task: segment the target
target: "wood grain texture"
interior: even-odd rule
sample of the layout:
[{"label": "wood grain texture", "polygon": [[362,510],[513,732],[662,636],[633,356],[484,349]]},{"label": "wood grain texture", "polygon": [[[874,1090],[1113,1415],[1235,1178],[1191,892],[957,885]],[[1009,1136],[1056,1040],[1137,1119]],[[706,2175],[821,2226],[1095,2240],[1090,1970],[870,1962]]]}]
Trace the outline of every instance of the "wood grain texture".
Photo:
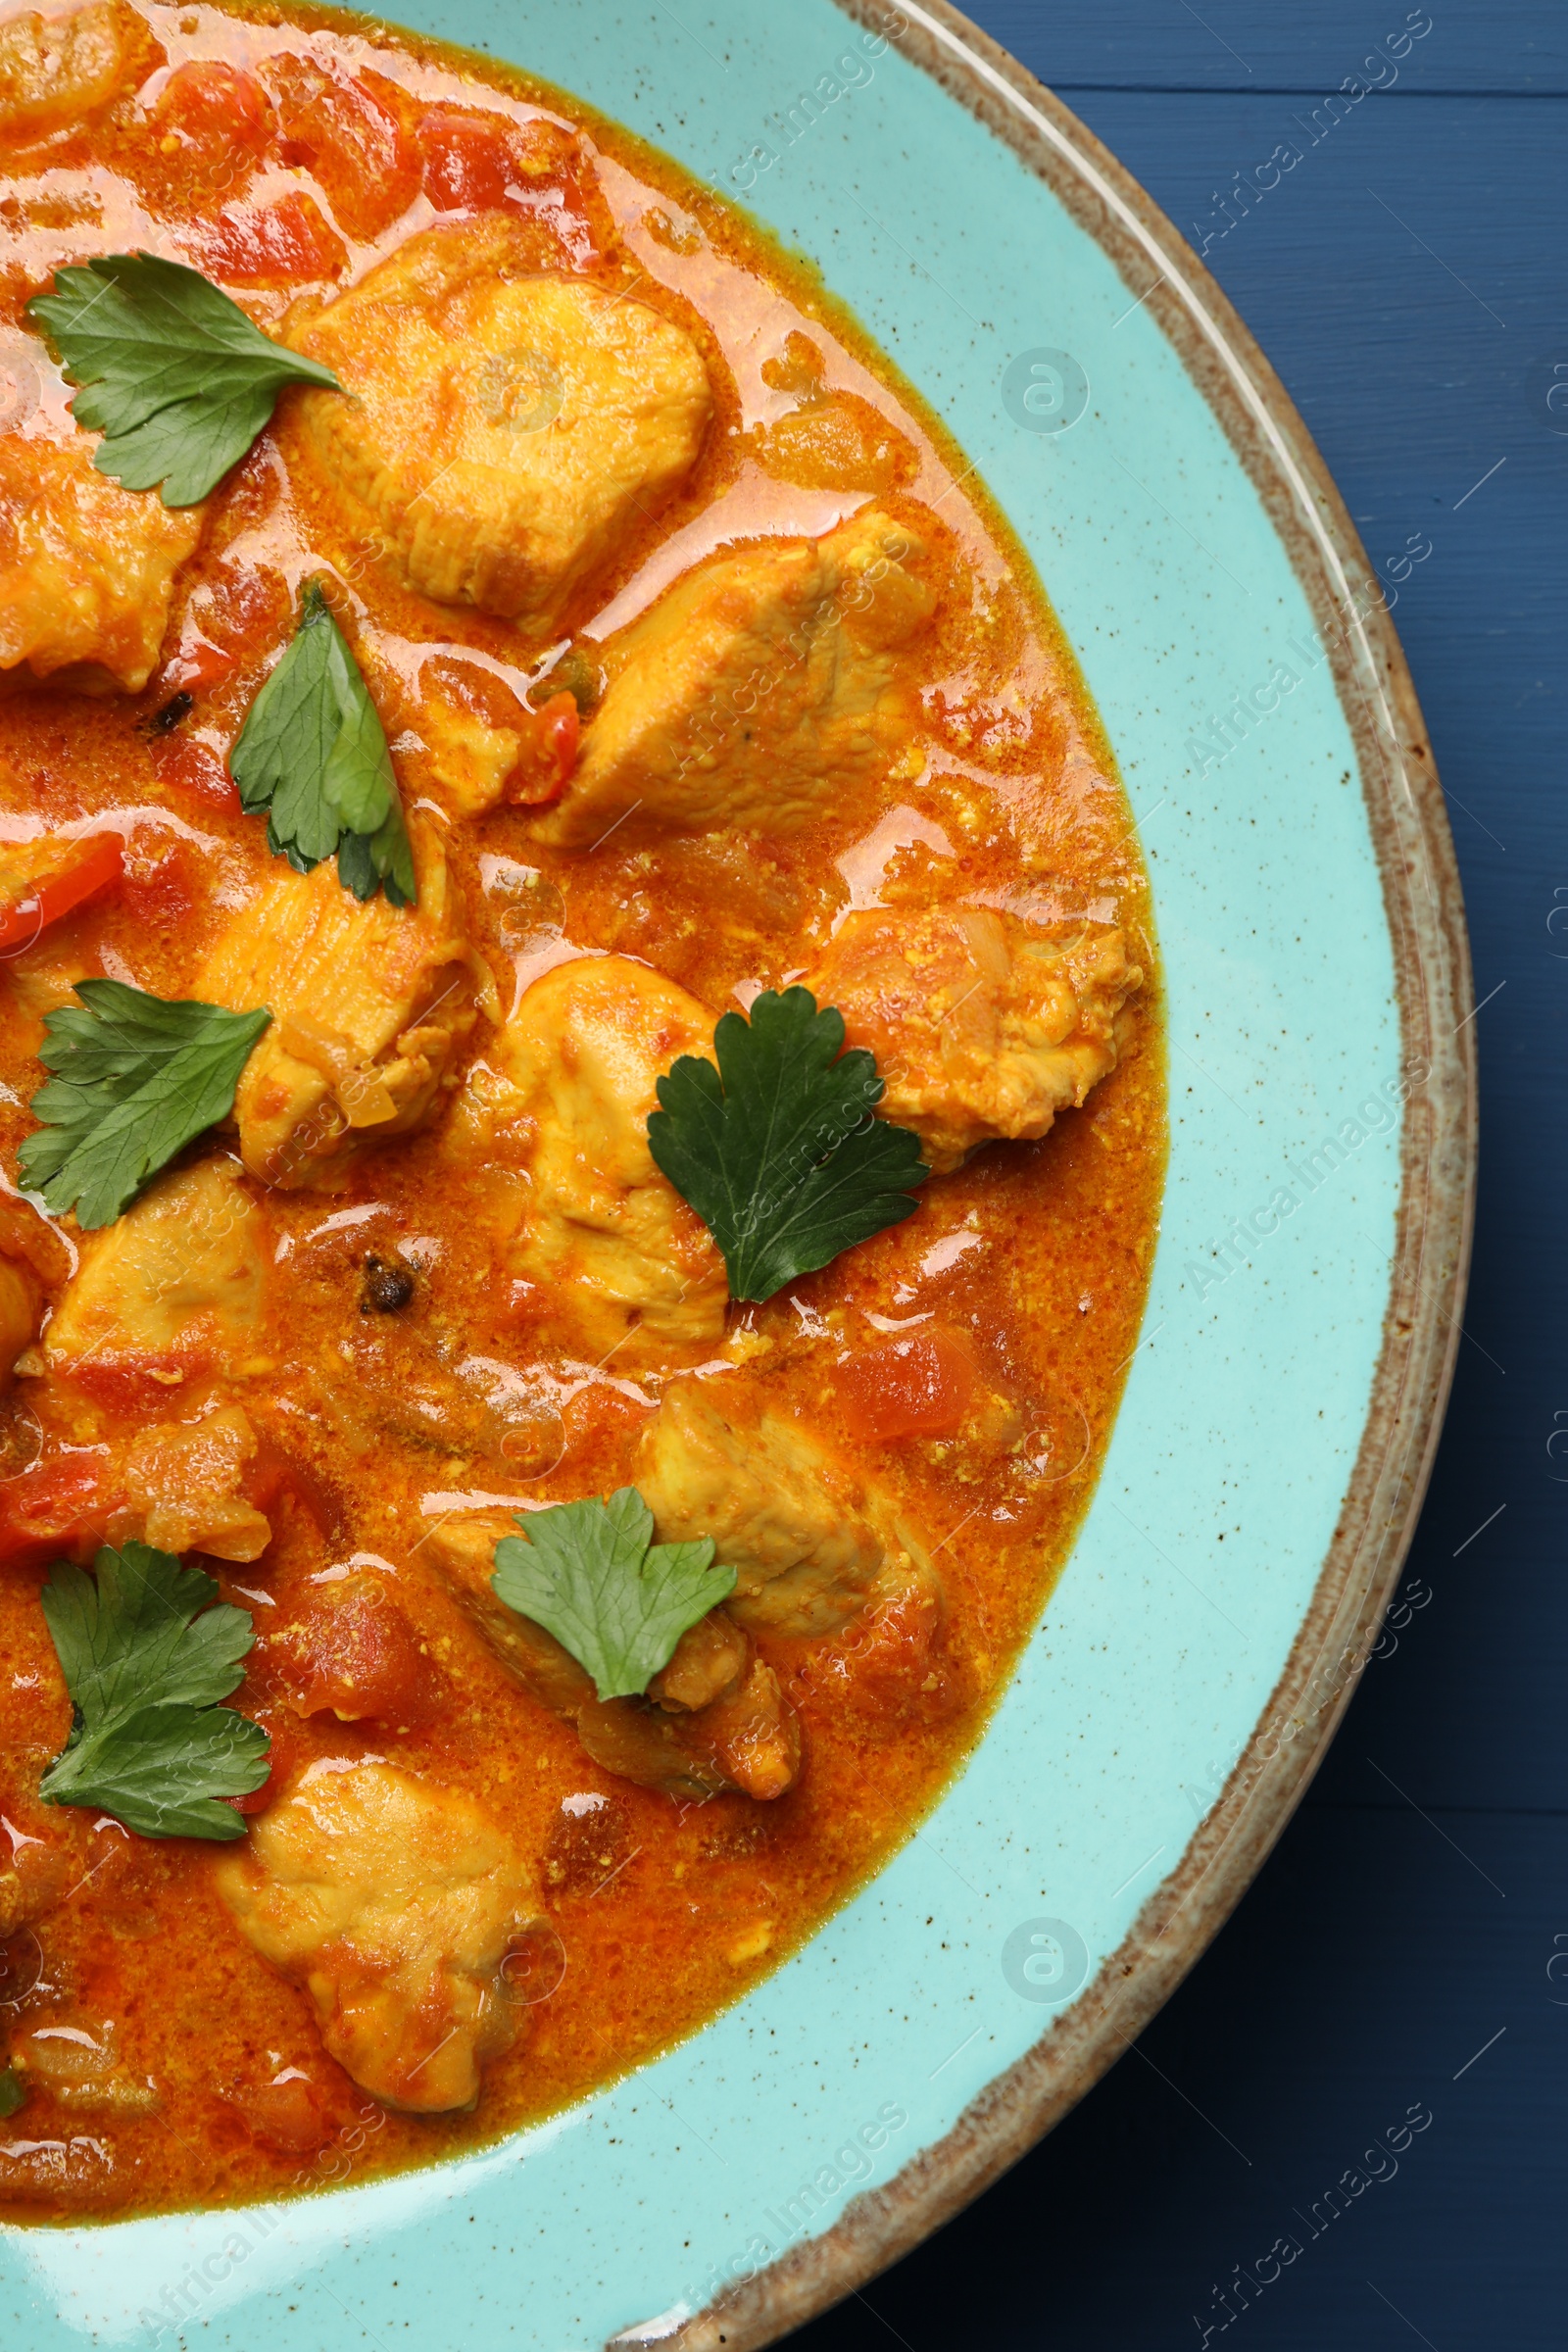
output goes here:
[{"label": "wood grain texture", "polygon": [[[1082,2345],[1102,2352],[1239,2341],[1256,2352],[1378,2352],[1426,2340],[1438,2352],[1554,2352],[1562,2337],[1568,2060],[1568,1293],[1561,1204],[1568,1166],[1568,420],[1545,398],[1568,338],[1559,226],[1568,195],[1568,12],[1547,2],[1440,9],[1396,90],[1364,101],[1313,141],[1292,122],[1406,12],[1326,0],[1309,10],[1181,0],[991,1],[977,19],[1071,102],[1194,241],[1265,348],[1319,442],[1375,561],[1431,541],[1400,586],[1396,614],[1448,793],[1476,956],[1484,1105],[1480,1214],[1454,1402],[1406,1579],[1407,1618],[1369,1666],[1334,1751],[1280,1848],[1210,1954],[1104,2084],[981,2203],[867,2291],[801,2333],[815,2352],[901,2340],[914,2352],[982,2334],[989,2346]],[[1418,2100],[1434,2115],[1398,2164],[1313,2236],[1299,2219]],[[1289,138],[1301,161],[1222,235],[1213,198]],[[1303,2248],[1274,2281],[1217,2302],[1213,2293],[1291,2231]]]},{"label": "wood grain texture", "polygon": [[[1440,0],[1412,8],[1407,0],[1312,0],[1290,7],[1277,0],[1105,0],[1049,8],[1039,0],[991,0],[968,13],[1034,74],[1063,94],[1079,88],[1331,91],[1353,74],[1386,84],[1391,94],[1568,91],[1568,13],[1549,0]],[[1398,69],[1395,78],[1364,62],[1380,53]],[[1413,37],[1423,20],[1432,30]]]}]

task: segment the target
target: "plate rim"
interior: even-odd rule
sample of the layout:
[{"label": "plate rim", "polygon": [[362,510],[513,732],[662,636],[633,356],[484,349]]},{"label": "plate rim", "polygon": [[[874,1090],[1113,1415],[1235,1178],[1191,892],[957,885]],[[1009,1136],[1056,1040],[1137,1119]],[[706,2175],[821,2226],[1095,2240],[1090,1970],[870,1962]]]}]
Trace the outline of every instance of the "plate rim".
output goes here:
[{"label": "plate rim", "polygon": [[[1236,1909],[1302,1798],[1336,1733],[1399,1578],[1426,1494],[1451,1385],[1471,1255],[1479,1116],[1471,962],[1457,860],[1420,703],[1379,580],[1330,470],[1283,383],[1225,293],[1159,206],[1078,117],[950,0],[897,0],[899,51],[1011,149],[1065,204],[1160,325],[1260,495],[1319,625],[1352,612],[1328,653],[1336,690],[1354,744],[1393,950],[1404,1070],[1422,1068],[1404,1102],[1396,1248],[1366,1419],[1333,1538],[1284,1669],[1225,1788],[1171,1873],[1069,2011],[973,2099],[947,2133],[918,2152],[889,2182],[857,2195],[830,2229],[803,2242],[658,2339],[685,2352],[754,2352],[818,2316],[944,2226],[1036,2144],[1087,2093],[1158,2011]],[[832,0],[858,25],[887,31],[886,0]],[[646,2325],[611,2339],[624,2348],[654,2340]]]}]

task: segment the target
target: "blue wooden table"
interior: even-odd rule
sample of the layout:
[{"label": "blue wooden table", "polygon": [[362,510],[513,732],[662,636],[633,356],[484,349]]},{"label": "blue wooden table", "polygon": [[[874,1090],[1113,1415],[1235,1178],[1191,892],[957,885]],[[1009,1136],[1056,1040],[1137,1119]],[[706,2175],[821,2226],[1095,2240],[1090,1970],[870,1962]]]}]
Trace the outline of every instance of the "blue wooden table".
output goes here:
[{"label": "blue wooden table", "polygon": [[[1407,1578],[1404,1622],[1367,1672],[1325,1767],[1247,1902],[1141,2043],[1058,2132],[940,2237],[797,2339],[804,2345],[1039,2346],[1120,2352],[1221,2343],[1273,2352],[1558,2352],[1568,2338],[1568,0],[972,0],[979,22],[1085,119],[1198,247],[1278,368],[1339,482],[1373,561],[1396,558],[1417,534],[1433,551],[1402,584],[1396,613],[1449,798],[1475,953],[1484,1140],[1476,1252],[1453,1405]],[[1224,190],[1287,140],[1302,158],[1274,193],[1225,227]],[[1406,24],[1431,24],[1392,75],[1364,62]],[[1383,84],[1342,113],[1323,104],[1351,75]],[[1283,2237],[1303,2249],[1282,2267],[1269,2250]]]}]

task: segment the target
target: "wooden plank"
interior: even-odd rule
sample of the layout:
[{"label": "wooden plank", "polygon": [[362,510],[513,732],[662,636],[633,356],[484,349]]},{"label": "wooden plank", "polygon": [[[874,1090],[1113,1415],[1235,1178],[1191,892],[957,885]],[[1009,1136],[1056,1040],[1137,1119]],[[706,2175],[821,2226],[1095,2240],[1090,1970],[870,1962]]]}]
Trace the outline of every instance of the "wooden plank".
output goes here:
[{"label": "wooden plank", "polygon": [[[1568,11],[1548,0],[1465,0],[1409,8],[1403,0],[1313,0],[1310,7],[1281,7],[1276,0],[1108,0],[1068,10],[1041,0],[984,0],[967,12],[1044,81],[1065,93],[1083,87],[1316,92],[1321,96],[1354,74],[1400,96],[1430,92],[1568,92]],[[1413,38],[1423,22],[1432,29]]]},{"label": "wooden plank", "polygon": [[[1321,1786],[1359,1802],[1388,1797],[1370,1754],[1421,1804],[1568,1806],[1568,1757],[1555,1731],[1568,1673],[1568,1583],[1562,1571],[1568,1434],[1568,1387],[1556,1339],[1568,1318],[1561,1200],[1568,1151],[1568,872],[1560,785],[1568,763],[1562,651],[1568,640],[1568,438],[1544,406],[1548,368],[1568,365],[1568,329],[1549,226],[1568,197],[1568,118],[1562,102],[1433,99],[1417,107],[1367,109],[1304,155],[1276,192],[1210,242],[1207,261],[1267,351],[1315,434],[1374,559],[1388,564],[1410,540],[1433,551],[1399,586],[1396,617],[1431,730],[1463,875],[1477,975],[1485,1135],[1474,1267],[1450,1424],[1412,1562],[1436,1597],[1410,1624],[1399,1655],[1374,1665]],[[1283,102],[1235,97],[1186,99],[1126,93],[1084,98],[1079,109],[1179,222],[1203,230],[1213,189],[1279,131]]]}]

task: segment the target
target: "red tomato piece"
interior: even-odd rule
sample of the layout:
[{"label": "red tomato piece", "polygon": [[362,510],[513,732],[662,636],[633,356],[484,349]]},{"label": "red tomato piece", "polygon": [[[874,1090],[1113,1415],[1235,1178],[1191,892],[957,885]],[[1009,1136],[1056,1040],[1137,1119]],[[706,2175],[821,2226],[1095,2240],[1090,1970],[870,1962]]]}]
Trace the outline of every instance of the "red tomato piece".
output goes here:
[{"label": "red tomato piece", "polygon": [[237,666],[237,656],[212,644],[197,634],[181,644],[177,653],[166,662],[157,682],[156,692],[165,699],[178,692],[193,694],[222,680]]},{"label": "red tomato piece", "polygon": [[831,1642],[812,1644],[790,1683],[791,1693],[808,1721],[843,1721],[847,1714],[872,1718],[884,1725],[901,1720],[938,1724],[964,1702],[965,1685],[961,1670],[956,1671],[944,1638],[942,1602],[936,1584],[919,1581],[873,1603]]},{"label": "red tomato piece", "polygon": [[102,833],[76,838],[49,835],[0,848],[0,953],[19,951],[30,945],[47,926],[110,887],[122,875],[123,843],[118,834]]},{"label": "red tomato piece", "polygon": [[118,1487],[106,1448],[95,1448],[42,1462],[0,1486],[0,1566],[35,1566],[68,1549],[92,1550],[103,1539],[105,1527],[117,1500]]},{"label": "red tomato piece", "polygon": [[514,187],[510,123],[501,116],[437,107],[421,117],[416,135],[422,161],[422,191],[438,212],[471,212],[504,208]]},{"label": "red tomato piece", "polygon": [[237,815],[242,811],[239,794],[220,756],[207,744],[177,728],[172,732],[153,739],[152,761],[161,782],[174,785],[215,809]]},{"label": "red tomato piece", "polygon": [[570,693],[563,691],[551,696],[536,711],[530,710],[520,760],[506,783],[506,799],[515,806],[543,806],[561,797],[576,763],[580,735],[580,720],[577,704]]},{"label": "red tomato piece", "polygon": [[406,211],[418,191],[421,173],[418,150],[398,107],[399,94],[388,84],[372,85],[371,77],[329,74],[315,59],[285,55],[270,60],[266,72],[279,122],[281,160],[312,174],[324,193],[336,220],[350,237],[366,241],[377,237]]},{"label": "red tomato piece", "polygon": [[979,1376],[973,1346],[964,1333],[951,1326],[933,1325],[861,1352],[838,1369],[835,1380],[853,1435],[882,1443],[908,1437],[938,1438],[956,1435],[974,1399]]},{"label": "red tomato piece", "polygon": [[415,133],[422,162],[422,190],[434,210],[447,215],[502,210],[533,220],[540,232],[539,267],[582,266],[601,255],[612,231],[580,145],[572,132],[541,116],[521,122],[494,113],[442,105],[426,111]]},{"label": "red tomato piece", "polygon": [[221,2091],[220,2095],[243,2116],[258,2137],[284,2154],[301,2156],[317,2152],[332,2136],[333,2129],[318,2090],[301,2070],[289,2069],[272,2082]]},{"label": "red tomato piece", "polygon": [[297,1714],[307,1716],[330,1710],[343,1722],[369,1718],[406,1724],[427,1711],[431,1700],[432,1669],[407,1617],[373,1578],[350,1578],[340,1584],[318,1588],[300,1615],[268,1640],[269,1658],[293,1688],[287,1701]]},{"label": "red tomato piece", "polygon": [[166,83],[152,110],[152,126],[157,134],[172,132],[220,144],[248,147],[259,154],[265,147],[270,130],[270,113],[264,93],[256,79],[224,62],[193,60],[177,68]]},{"label": "red tomato piece", "polygon": [[295,190],[271,206],[231,208],[202,232],[194,250],[205,272],[227,285],[246,287],[275,286],[334,277],[347,261],[346,247],[309,195]]},{"label": "red tomato piece", "polygon": [[138,857],[123,881],[122,900],[127,913],[134,921],[139,932],[171,940],[185,922],[204,896],[201,880],[185,845],[176,840],[161,844],[150,857]]},{"label": "red tomato piece", "polygon": [[271,131],[270,112],[262,88],[253,77],[220,61],[193,61],[175,69],[152,108],[150,125],[154,142],[174,180],[210,193],[235,189],[252,176],[264,154]]}]

